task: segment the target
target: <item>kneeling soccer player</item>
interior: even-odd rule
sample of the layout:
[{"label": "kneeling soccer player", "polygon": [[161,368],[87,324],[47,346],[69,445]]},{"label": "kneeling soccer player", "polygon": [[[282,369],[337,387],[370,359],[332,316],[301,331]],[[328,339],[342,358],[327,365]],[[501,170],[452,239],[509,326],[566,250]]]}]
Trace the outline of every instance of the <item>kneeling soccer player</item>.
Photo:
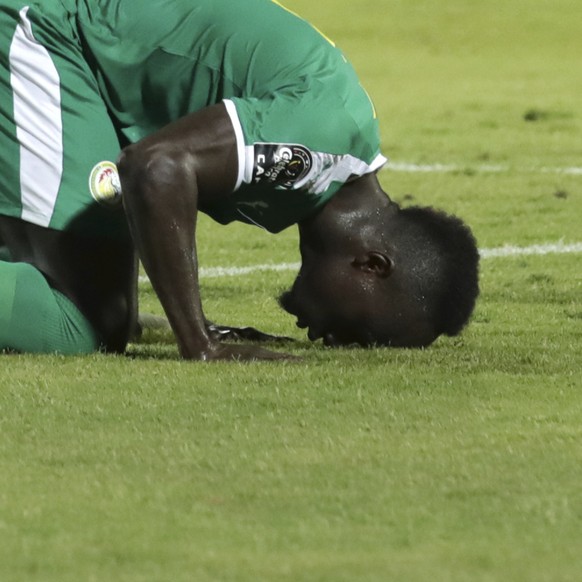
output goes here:
[{"label": "kneeling soccer player", "polygon": [[[1,0],[0,9],[0,86],[3,130],[0,134],[0,231],[15,263],[0,263],[10,282],[0,287],[0,317],[6,331],[0,331],[0,346],[30,351],[89,351],[99,346],[123,350],[135,321],[135,267],[132,238],[176,336],[182,357],[192,359],[278,359],[286,356],[256,346],[222,344],[209,332],[199,297],[195,236],[198,210],[223,223],[239,220],[276,233],[296,223],[299,227],[302,266],[292,289],[281,297],[281,306],[294,315],[313,341],[321,337],[327,345],[427,346],[441,334],[457,335],[469,319],[478,293],[478,253],[471,233],[460,220],[431,209],[401,209],[382,191],[375,174],[384,163],[373,104],[340,50],[310,25],[272,0],[178,0],[163,6],[138,0],[48,0],[40,4]],[[49,315],[36,332],[47,336],[41,342],[23,343],[34,311],[52,303]],[[43,297],[28,297],[24,277],[36,277]],[[125,230],[124,210],[132,237]]]}]

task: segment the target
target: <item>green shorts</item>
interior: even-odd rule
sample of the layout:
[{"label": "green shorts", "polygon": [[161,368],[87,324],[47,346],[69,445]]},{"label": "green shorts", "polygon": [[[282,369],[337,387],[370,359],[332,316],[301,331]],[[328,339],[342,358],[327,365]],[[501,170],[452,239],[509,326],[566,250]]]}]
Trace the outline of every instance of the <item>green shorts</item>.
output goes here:
[{"label": "green shorts", "polygon": [[120,145],[116,132],[97,89],[97,83],[82,54],[79,40],[73,25],[73,16],[59,0],[47,0],[26,3],[22,0],[3,0],[0,4],[0,214],[19,218],[34,224],[59,230],[71,229],[93,236],[127,237],[127,229],[119,197],[120,190],[115,165],[111,162],[119,155]]},{"label": "green shorts", "polygon": [[67,355],[91,353],[99,349],[100,341],[90,324],[73,303],[62,294],[51,288],[42,274],[30,264],[0,261],[0,350],[12,350],[28,353],[58,353]]}]

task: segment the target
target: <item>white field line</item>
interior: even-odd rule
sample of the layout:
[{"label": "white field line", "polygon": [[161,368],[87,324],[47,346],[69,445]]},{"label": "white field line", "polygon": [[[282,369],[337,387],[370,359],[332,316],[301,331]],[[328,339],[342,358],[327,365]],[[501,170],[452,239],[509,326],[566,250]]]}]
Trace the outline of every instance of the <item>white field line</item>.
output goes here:
[{"label": "white field line", "polygon": [[443,164],[439,163],[431,164],[419,164],[404,162],[395,162],[389,161],[383,168],[384,171],[411,173],[455,173],[469,171],[480,173],[505,173],[514,170],[526,173],[545,173],[567,175],[582,175],[582,167],[548,167],[526,168],[517,168],[507,165],[492,165],[488,164],[476,165]]},{"label": "white field line", "polygon": [[[482,173],[501,173],[516,169],[508,165],[491,165],[485,164],[473,166],[454,164],[420,164],[390,161],[384,166],[383,171],[415,173],[447,173],[462,172],[467,170]],[[582,243],[576,243],[568,245],[559,242],[526,247],[506,246],[498,248],[482,249],[480,253],[483,259],[500,257],[574,253],[582,252]],[[200,278],[211,278],[232,277],[268,271],[296,271],[300,268],[300,263],[283,263],[281,264],[261,264],[242,267],[219,267],[201,268],[199,272]],[[572,175],[582,175],[582,167],[540,167],[517,170],[529,173],[533,172]],[[139,276],[140,283],[150,281],[146,276]]]},{"label": "white field line", "polygon": [[539,256],[551,254],[569,254],[582,252],[582,243],[565,244],[561,241],[556,243],[552,243],[533,245],[526,247],[522,247],[510,245],[506,245],[502,247],[480,250],[480,255],[482,259],[505,257],[509,257],[535,255]]},{"label": "white field line", "polygon": [[[582,253],[582,243],[578,243],[566,244],[562,242],[557,242],[523,247],[510,245],[494,248],[486,248],[480,250],[480,255],[482,259],[537,255]],[[260,264],[243,267],[210,267],[206,268],[202,267],[199,271],[200,278],[216,278],[233,277],[261,272],[277,272],[298,271],[301,263],[282,263],[278,264]],[[139,283],[149,282],[148,276],[139,276]]]}]

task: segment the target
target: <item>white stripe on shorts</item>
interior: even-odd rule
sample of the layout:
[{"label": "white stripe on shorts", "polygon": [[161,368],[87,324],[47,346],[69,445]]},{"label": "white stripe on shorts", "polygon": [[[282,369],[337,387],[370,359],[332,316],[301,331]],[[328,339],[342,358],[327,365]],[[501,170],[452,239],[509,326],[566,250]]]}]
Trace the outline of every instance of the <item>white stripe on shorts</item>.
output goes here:
[{"label": "white stripe on shorts", "polygon": [[30,21],[27,16],[29,7],[25,6],[20,12],[21,20],[16,29],[10,49],[9,57],[14,104],[14,117],[17,129],[17,138],[20,144],[20,182],[22,202],[22,219],[45,227],[49,225],[54,210],[63,172],[63,136],[60,93],[60,79],[56,68],[47,50],[34,37]]}]

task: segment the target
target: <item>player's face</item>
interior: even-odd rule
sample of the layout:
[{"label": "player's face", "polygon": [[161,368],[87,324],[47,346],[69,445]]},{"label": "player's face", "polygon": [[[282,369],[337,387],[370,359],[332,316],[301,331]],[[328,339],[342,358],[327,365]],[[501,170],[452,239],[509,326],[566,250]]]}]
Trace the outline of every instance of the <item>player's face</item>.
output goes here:
[{"label": "player's face", "polygon": [[297,317],[297,326],[306,329],[310,340],[322,338],[325,345],[336,346],[355,344],[364,345],[421,346],[430,344],[435,338],[416,306],[411,303],[406,293],[401,292],[392,280],[376,278],[357,269],[348,261],[338,256],[321,261],[304,263],[291,289],[280,296],[280,305],[289,313]]},{"label": "player's face", "polygon": [[307,329],[309,339],[313,341],[322,338],[324,343],[329,346],[336,346],[354,344],[368,345],[379,342],[379,338],[375,337],[373,321],[378,315],[380,302],[377,290],[369,280],[358,276],[358,272],[354,268],[338,259],[328,259],[325,264],[318,263],[307,266],[303,264],[300,272],[291,289],[280,296],[280,305],[289,313],[297,317],[297,327]]}]

